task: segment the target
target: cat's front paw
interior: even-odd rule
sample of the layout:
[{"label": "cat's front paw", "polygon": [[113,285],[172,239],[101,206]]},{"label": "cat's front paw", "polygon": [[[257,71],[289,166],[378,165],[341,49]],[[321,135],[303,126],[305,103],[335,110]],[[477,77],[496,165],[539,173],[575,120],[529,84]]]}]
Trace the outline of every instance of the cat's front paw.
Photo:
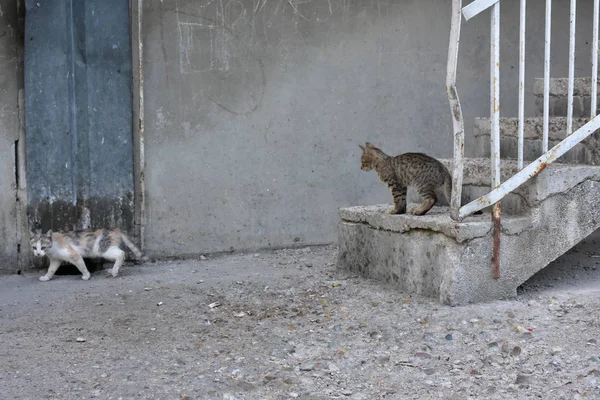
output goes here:
[{"label": "cat's front paw", "polygon": [[113,277],[117,277],[118,275],[118,271],[119,273],[118,269],[116,272],[113,268],[112,270],[111,268],[110,273]]},{"label": "cat's front paw", "polygon": [[89,274],[85,274],[87,275],[82,275],[82,279],[81,277],[82,280],[86,280],[86,281],[90,279],[91,275]]},{"label": "cat's front paw", "polygon": [[39,279],[39,281],[48,281],[51,279],[45,275],[43,277],[42,275]]}]

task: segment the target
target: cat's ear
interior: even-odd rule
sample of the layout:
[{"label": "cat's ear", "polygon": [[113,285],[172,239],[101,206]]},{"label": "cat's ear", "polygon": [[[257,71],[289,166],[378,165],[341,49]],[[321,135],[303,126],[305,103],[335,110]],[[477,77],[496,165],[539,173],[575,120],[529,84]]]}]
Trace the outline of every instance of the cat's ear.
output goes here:
[{"label": "cat's ear", "polygon": [[366,150],[365,146],[364,146],[360,144],[359,143],[359,147],[364,151],[366,151]]},{"label": "cat's ear", "polygon": [[375,148],[370,142],[366,142],[366,147],[374,149],[372,148]]},{"label": "cat's ear", "polygon": [[46,235],[50,238],[52,238],[52,235],[53,233],[51,229],[49,230],[48,231]]}]

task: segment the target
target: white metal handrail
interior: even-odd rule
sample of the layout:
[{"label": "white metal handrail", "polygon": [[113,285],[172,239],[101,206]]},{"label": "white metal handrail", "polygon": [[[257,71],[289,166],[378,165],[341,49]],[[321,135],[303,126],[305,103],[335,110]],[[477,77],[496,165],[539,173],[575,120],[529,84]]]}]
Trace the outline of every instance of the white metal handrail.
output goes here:
[{"label": "white metal handrail", "polygon": [[[500,139],[499,114],[500,108],[499,85],[500,7],[501,0],[475,0],[463,8],[461,0],[452,0],[452,22],[451,26],[447,72],[447,90],[453,121],[454,145],[453,187],[451,203],[451,217],[455,220],[460,220],[473,213],[487,207],[494,205],[494,211],[500,219],[500,208],[498,202],[509,193],[516,189],[583,140],[600,128],[600,118],[596,117],[598,51],[599,0],[594,0],[592,55],[591,120],[574,132],[572,130],[574,66],[575,55],[576,0],[570,0],[569,59],[567,137],[548,151],[548,141],[550,73],[550,48],[552,0],[546,0],[545,31],[543,130],[542,155],[534,161],[523,167],[524,94],[525,66],[525,22],[526,0],[520,0],[519,94],[518,123],[518,164],[520,171],[504,182],[500,182]],[[490,92],[492,188],[489,193],[461,207],[461,201],[464,149],[464,126],[461,107],[456,86],[456,77],[462,19],[461,14],[467,21],[491,7],[491,39]]]},{"label": "white metal handrail", "polygon": [[[494,279],[500,277],[501,200],[509,193],[513,191],[533,177],[576,145],[600,128],[600,116],[596,116],[598,47],[599,0],[594,0],[592,51],[591,120],[573,133],[573,111],[576,9],[576,0],[570,0],[569,59],[569,69],[567,103],[567,137],[551,149],[548,150],[551,49],[551,26],[552,0],[546,0],[545,15],[545,39],[542,155],[524,167],[523,162],[524,130],[524,112],[526,0],[520,0],[519,92],[518,123],[518,172],[502,184],[500,177],[500,76],[499,72],[500,22],[500,0],[475,0],[463,8],[461,0],[452,0],[452,15],[447,72],[447,92],[453,120],[454,147],[453,183],[450,213],[451,218],[458,221],[475,212],[492,205],[492,217],[493,227],[492,262]],[[492,187],[489,193],[461,207],[464,148],[464,126],[461,107],[456,86],[456,80],[461,24],[461,13],[467,21],[491,7],[490,58],[490,90],[491,158]]]},{"label": "white metal handrail", "polygon": [[456,86],[456,78],[459,47],[461,26],[461,18],[462,0],[453,0],[450,38],[447,69],[446,88],[453,122],[454,144],[454,150],[452,187],[452,191],[450,203],[450,210],[451,218],[455,220],[459,219],[459,210],[461,206],[461,198],[463,175],[464,141],[464,122],[458,92]]}]

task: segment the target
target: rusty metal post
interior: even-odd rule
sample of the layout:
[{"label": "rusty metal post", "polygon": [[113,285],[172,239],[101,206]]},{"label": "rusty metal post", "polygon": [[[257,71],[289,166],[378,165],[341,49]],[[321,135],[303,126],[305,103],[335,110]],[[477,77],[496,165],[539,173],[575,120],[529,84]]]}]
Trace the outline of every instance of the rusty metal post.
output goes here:
[{"label": "rusty metal post", "polygon": [[501,233],[501,211],[500,202],[497,202],[492,209],[493,235],[492,251],[492,255],[493,277],[496,279],[500,278],[500,255]]}]

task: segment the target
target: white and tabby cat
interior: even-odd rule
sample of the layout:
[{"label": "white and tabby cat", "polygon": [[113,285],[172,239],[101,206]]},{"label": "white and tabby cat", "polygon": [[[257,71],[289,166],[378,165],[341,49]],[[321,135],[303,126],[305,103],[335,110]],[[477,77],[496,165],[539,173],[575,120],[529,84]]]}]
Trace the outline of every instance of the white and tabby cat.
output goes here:
[{"label": "white and tabby cat", "polygon": [[104,229],[73,231],[64,234],[50,230],[45,234],[31,234],[30,243],[35,256],[48,256],[50,263],[47,273],[39,278],[40,281],[47,281],[51,279],[63,261],[74,264],[82,274],[82,280],[90,279],[90,274],[82,258],[102,258],[116,262],[110,271],[111,275],[116,277],[125,259],[125,252],[121,249],[122,242],[133,252],[138,259],[144,259],[140,251],[119,228],[114,229]]}]

